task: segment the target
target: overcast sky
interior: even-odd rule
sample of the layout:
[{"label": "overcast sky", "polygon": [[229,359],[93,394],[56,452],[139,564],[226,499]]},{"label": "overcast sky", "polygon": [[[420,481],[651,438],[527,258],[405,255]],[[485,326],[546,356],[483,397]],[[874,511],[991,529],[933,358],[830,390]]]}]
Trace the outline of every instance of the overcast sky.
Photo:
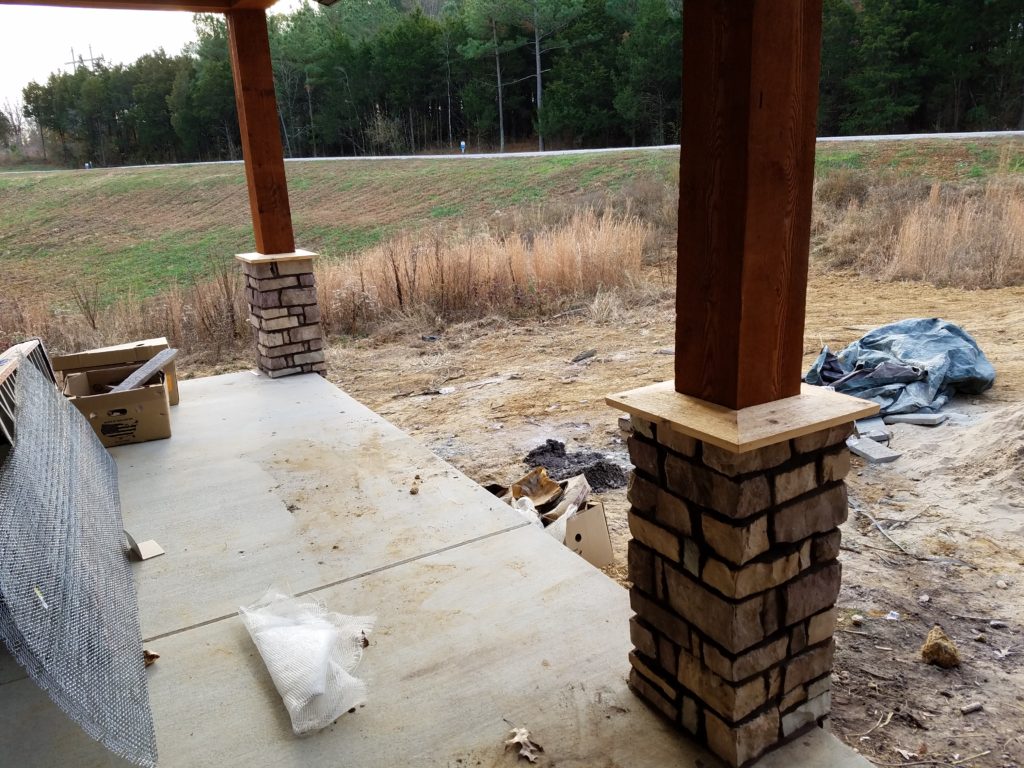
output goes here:
[{"label": "overcast sky", "polygon": [[[7,99],[20,100],[22,88],[30,81],[44,82],[50,73],[67,67],[65,63],[71,61],[71,51],[88,59],[90,44],[95,57],[103,56],[109,64],[132,62],[143,54],[161,47],[170,55],[178,54],[185,44],[193,39],[192,13],[161,11],[129,11],[0,5],[0,106]],[[297,4],[292,2],[280,2],[274,7],[275,12]]]}]

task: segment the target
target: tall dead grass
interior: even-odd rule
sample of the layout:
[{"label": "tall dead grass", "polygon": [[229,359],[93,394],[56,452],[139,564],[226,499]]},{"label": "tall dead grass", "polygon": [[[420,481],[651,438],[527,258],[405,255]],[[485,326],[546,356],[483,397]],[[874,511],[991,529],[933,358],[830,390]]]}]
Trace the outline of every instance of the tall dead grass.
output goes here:
[{"label": "tall dead grass", "polygon": [[619,216],[609,210],[600,215],[586,208],[552,229],[497,233],[488,231],[449,238],[442,233],[401,236],[347,260],[321,264],[317,276],[323,321],[330,332],[352,334],[365,332],[380,321],[402,317],[439,318],[447,323],[497,313],[510,317],[550,315],[603,291],[629,288],[641,266],[650,228],[634,216]]},{"label": "tall dead grass", "polygon": [[[499,314],[510,318],[548,316],[572,307],[586,308],[594,296],[612,293],[644,299],[650,292],[638,278],[651,228],[636,216],[582,209],[552,228],[525,232],[402,235],[346,260],[318,263],[317,278],[323,325],[328,334],[363,334],[391,322],[433,325]],[[140,300],[127,296],[103,308],[86,292],[76,297],[76,310],[57,310],[26,301],[0,301],[0,349],[31,336],[41,336],[52,351],[69,351],[153,336],[167,336],[173,345],[212,364],[228,356],[248,353],[252,343],[242,280],[236,269],[223,268],[213,279],[186,287],[173,287],[161,296]]]},{"label": "tall dead grass", "polygon": [[128,295],[104,307],[95,298],[88,298],[87,307],[82,309],[80,297],[75,297],[76,311],[52,307],[36,302],[21,300],[0,300],[0,350],[29,337],[41,337],[52,352],[66,352],[156,336],[165,336],[173,346],[193,355],[197,361],[215,363],[237,350],[240,341],[251,337],[242,279],[234,271],[224,267],[212,279],[186,287],[172,286],[164,295],[143,299]]},{"label": "tall dead grass", "polygon": [[887,280],[918,280],[938,285],[975,289],[1024,284],[1024,180],[1011,176],[994,178],[984,183],[943,182],[929,183],[921,179],[881,177],[859,172],[842,172],[818,182],[815,194],[815,217],[812,232],[815,254],[829,267],[854,269]]}]

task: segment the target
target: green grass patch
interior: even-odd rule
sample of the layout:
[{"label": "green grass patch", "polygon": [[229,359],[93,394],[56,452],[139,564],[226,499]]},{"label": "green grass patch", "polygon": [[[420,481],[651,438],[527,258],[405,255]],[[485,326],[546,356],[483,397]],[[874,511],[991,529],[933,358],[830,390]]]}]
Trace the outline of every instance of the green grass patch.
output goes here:
[{"label": "green grass patch", "polygon": [[431,209],[430,214],[430,218],[439,219],[449,218],[462,215],[464,208],[461,204],[442,204]]},{"label": "green grass patch", "polygon": [[203,278],[226,266],[231,266],[239,243],[250,237],[249,232],[243,229],[218,228],[201,232],[172,232],[155,239],[141,241],[129,247],[111,252],[96,252],[87,260],[92,262],[85,271],[86,276],[91,275],[96,282],[102,299],[106,301],[126,293],[142,298],[160,293],[172,284],[186,285]]},{"label": "green grass patch", "polygon": [[308,226],[306,227],[297,227],[297,237],[303,245],[326,257],[331,258],[363,250],[381,242],[389,231],[388,227],[360,227],[348,228],[341,226]]},{"label": "green grass patch", "polygon": [[843,169],[861,169],[865,167],[863,152],[856,150],[819,149],[816,156],[815,171],[818,176],[834,170]]},{"label": "green grass patch", "polygon": [[[177,283],[206,278],[238,252],[254,249],[242,164],[213,164],[154,168],[77,170],[17,174],[0,172],[0,261],[8,271],[5,291],[12,296],[46,297],[57,303],[66,302],[74,285],[96,286],[108,299],[129,293],[146,297]],[[486,160],[320,161],[286,164],[297,245],[336,258],[367,248],[398,232],[437,226],[470,226],[509,208],[588,200],[605,191],[642,196],[650,186],[678,181],[680,158],[677,150],[518,157]],[[819,177],[849,169],[864,173],[915,175],[938,180],[982,180],[994,174],[1024,173],[1024,140],[980,140],[970,141],[871,142],[854,144],[824,143],[817,147],[815,173]]]}]

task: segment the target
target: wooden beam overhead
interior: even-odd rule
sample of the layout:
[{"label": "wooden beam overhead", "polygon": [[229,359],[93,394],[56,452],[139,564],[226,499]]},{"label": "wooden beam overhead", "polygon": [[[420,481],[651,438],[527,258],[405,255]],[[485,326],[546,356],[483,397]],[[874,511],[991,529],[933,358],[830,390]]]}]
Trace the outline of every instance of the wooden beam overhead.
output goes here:
[{"label": "wooden beam overhead", "polygon": [[270,7],[278,0],[0,0],[0,5],[32,5],[56,7],[126,10],[151,10],[180,11],[196,13],[224,13],[233,9],[255,9],[262,10]]},{"label": "wooden beam overhead", "polygon": [[821,41],[822,0],[686,0],[684,8],[683,74],[675,383],[676,391],[735,410],[800,394]]},{"label": "wooden beam overhead", "polygon": [[257,252],[268,255],[294,252],[295,248],[274,87],[266,15],[264,10],[240,10],[227,13],[229,43],[239,124]]}]

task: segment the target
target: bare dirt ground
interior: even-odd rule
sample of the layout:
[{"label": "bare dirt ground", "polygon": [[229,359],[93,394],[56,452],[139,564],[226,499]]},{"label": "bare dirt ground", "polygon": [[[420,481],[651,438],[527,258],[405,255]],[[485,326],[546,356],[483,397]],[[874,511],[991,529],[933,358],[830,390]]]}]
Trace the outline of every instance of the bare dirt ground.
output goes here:
[{"label": "bare dirt ground", "polygon": [[[878,765],[1024,766],[1024,437],[1024,347],[1018,337],[1024,326],[1024,288],[972,292],[913,284],[883,283],[853,275],[812,271],[804,351],[808,365],[823,343],[837,349],[874,327],[903,317],[940,316],[964,326],[976,338],[997,369],[998,383],[988,394],[950,404],[951,421],[935,429],[897,425],[892,446],[904,453],[900,461],[883,467],[858,464],[850,477],[851,515],[844,528],[844,576],[833,691],[833,732]],[[543,323],[490,319],[442,329],[428,325],[330,349],[330,377],[342,388],[413,435],[478,482],[509,481],[523,473],[522,456],[548,438],[562,439],[570,449],[594,449],[628,465],[617,413],[604,405],[604,395],[671,378],[673,337],[672,276],[652,269],[652,279],[665,290],[642,307],[624,308],[611,301]],[[940,623],[959,648],[963,664],[950,672],[922,663],[919,648],[932,625]],[[617,560],[606,572],[625,584],[626,502],[621,490],[603,494]],[[983,710],[964,716],[960,708],[981,702]],[[571,359],[589,349],[597,354],[577,364]],[[868,514],[889,534],[881,535]]]}]

